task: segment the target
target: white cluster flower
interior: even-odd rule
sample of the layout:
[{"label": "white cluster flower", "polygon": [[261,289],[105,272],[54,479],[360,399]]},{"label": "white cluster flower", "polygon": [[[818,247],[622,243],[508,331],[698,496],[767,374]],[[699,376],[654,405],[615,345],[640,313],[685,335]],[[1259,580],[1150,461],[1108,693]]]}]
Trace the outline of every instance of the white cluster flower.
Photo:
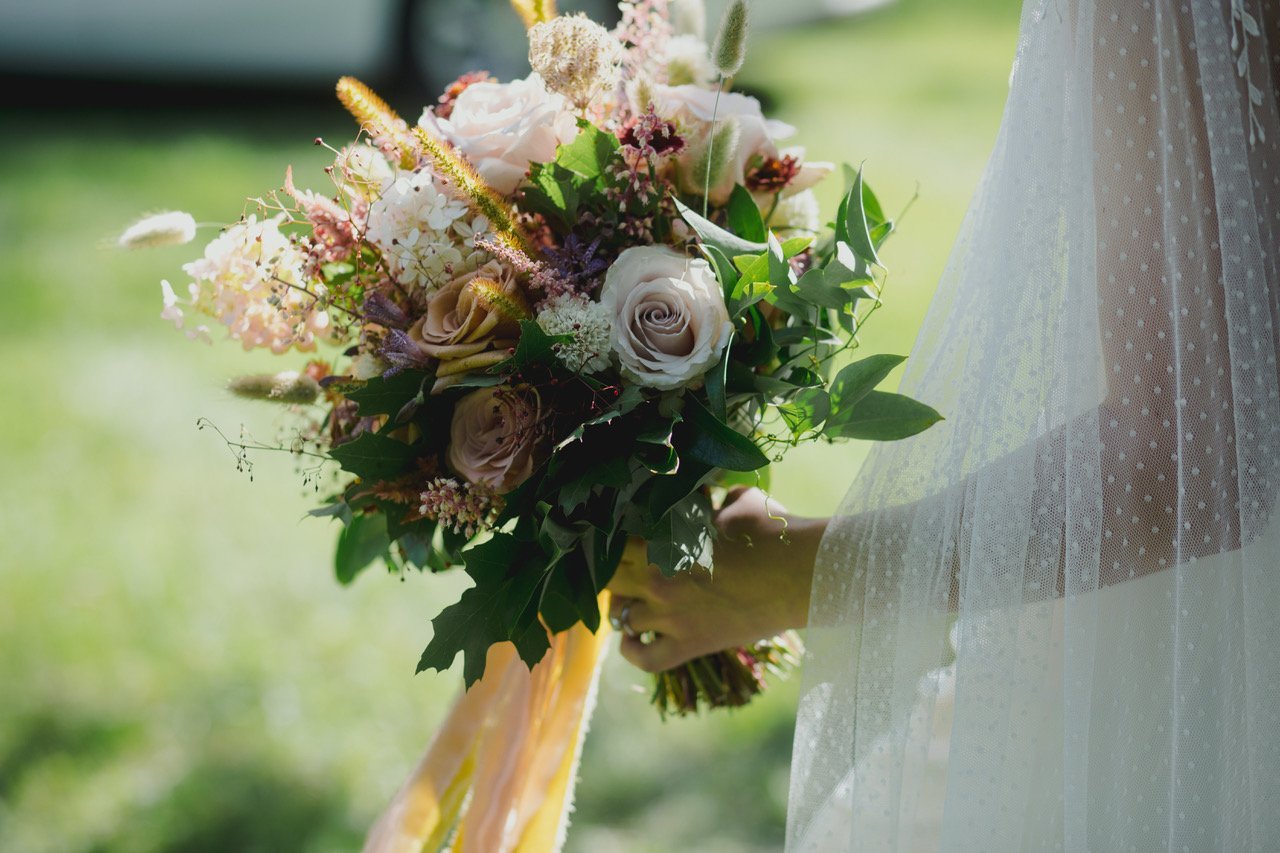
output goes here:
[{"label": "white cluster flower", "polygon": [[[260,346],[282,354],[292,347],[302,351],[315,350],[317,338],[329,338],[332,323],[316,292],[308,292],[303,267],[306,255],[280,230],[283,215],[261,221],[251,216],[224,231],[205,248],[204,257],[183,267],[193,280],[188,286],[190,308],[220,321],[247,351]],[[165,302],[162,317],[183,328],[183,310],[167,281],[161,284]],[[207,328],[202,326],[188,336],[207,338]]]},{"label": "white cluster flower", "polygon": [[413,172],[401,172],[385,185],[379,198],[370,205],[366,236],[383,254],[396,281],[403,285],[429,291],[460,274],[474,268],[483,258],[483,252],[474,249],[475,238],[485,232],[488,222],[482,218],[472,218],[467,204],[448,195],[431,172],[425,169]]},{"label": "white cluster flower", "polygon": [[585,105],[600,93],[612,90],[618,83],[623,55],[621,43],[607,30],[580,13],[575,15],[560,16],[534,26],[529,32],[529,60],[533,69],[544,81],[549,89],[559,93],[579,105]]},{"label": "white cluster flower", "polygon": [[811,190],[807,189],[798,193],[780,198],[767,225],[774,230],[789,231],[817,232],[822,226],[822,218],[820,206],[816,194]]},{"label": "white cluster flower", "polygon": [[572,340],[557,346],[557,355],[566,368],[575,372],[598,373],[606,369],[610,362],[612,320],[609,312],[601,305],[580,294],[565,293],[548,300],[537,316],[538,325],[549,335],[556,336],[564,335],[571,336]]}]

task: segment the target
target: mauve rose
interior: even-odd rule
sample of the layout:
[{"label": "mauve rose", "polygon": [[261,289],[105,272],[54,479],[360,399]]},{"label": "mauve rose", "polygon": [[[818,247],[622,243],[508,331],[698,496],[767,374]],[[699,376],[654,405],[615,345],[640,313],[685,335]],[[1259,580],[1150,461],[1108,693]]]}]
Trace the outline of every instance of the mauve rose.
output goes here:
[{"label": "mauve rose", "polygon": [[[733,92],[721,93],[717,107],[715,90],[690,84],[677,86],[653,85],[651,93],[656,114],[676,122],[687,144],[677,161],[678,177],[683,190],[702,196],[705,174],[694,174],[696,161],[701,158],[714,116],[717,122],[734,121],[737,125],[737,143],[728,155],[728,167],[722,170],[720,178],[710,189],[709,200],[716,205],[726,204],[735,184],[745,184],[746,171],[752,159],[758,156],[774,158],[792,154],[802,162],[800,172],[784,191],[785,196],[812,187],[833,170],[833,164],[821,162],[804,162],[804,150],[798,147],[779,149],[776,142],[792,135],[796,129],[785,123],[764,118],[758,99]],[[718,161],[723,154],[714,154]]]},{"label": "mauve rose", "polygon": [[475,292],[472,285],[480,281],[491,283],[519,306],[525,301],[513,274],[496,262],[492,261],[478,269],[454,279],[430,296],[426,313],[410,328],[409,335],[426,355],[442,360],[466,358],[496,346],[501,348],[513,346],[519,334],[518,321],[488,308]]},{"label": "mauve rose", "polygon": [[721,287],[707,261],[692,259],[666,246],[641,246],[624,250],[606,273],[600,299],[613,323],[611,344],[626,376],[641,385],[663,391],[687,385],[700,378],[720,358],[732,330]]},{"label": "mauve rose", "polygon": [[428,110],[419,122],[424,126],[440,132],[464,154],[488,185],[498,192],[508,196],[522,183],[531,163],[553,161],[557,146],[573,141],[579,131],[568,100],[559,94],[550,92],[537,74],[531,74],[528,78],[507,83],[483,82],[470,85],[457,98],[447,119],[438,118]]},{"label": "mauve rose", "polygon": [[472,483],[488,485],[500,494],[510,492],[530,476],[537,464],[542,441],[540,423],[542,416],[540,399],[535,389],[499,386],[477,390],[462,398],[456,406],[451,426],[451,441],[448,451],[448,460],[452,468]]}]

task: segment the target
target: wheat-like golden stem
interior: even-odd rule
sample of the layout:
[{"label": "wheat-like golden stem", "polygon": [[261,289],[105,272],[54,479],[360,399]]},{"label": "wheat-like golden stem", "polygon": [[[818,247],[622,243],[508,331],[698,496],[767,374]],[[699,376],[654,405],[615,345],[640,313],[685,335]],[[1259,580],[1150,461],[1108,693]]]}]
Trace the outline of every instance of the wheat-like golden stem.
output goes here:
[{"label": "wheat-like golden stem", "polygon": [[411,130],[421,149],[432,160],[436,173],[453,183],[461,194],[469,201],[473,209],[487,219],[493,229],[496,239],[509,248],[528,257],[533,257],[533,251],[527,239],[513,218],[508,203],[481,178],[468,161],[456,152],[451,145],[420,126],[416,126]]},{"label": "wheat-like golden stem", "polygon": [[375,137],[382,137],[393,142],[400,152],[400,164],[402,168],[411,169],[417,165],[417,147],[408,132],[406,123],[388,104],[365,84],[354,77],[344,76],[337,83],[336,90],[339,100],[357,120],[365,130]]},{"label": "wheat-like golden stem", "polygon": [[511,5],[521,17],[527,29],[556,17],[557,13],[555,0],[511,0]]}]

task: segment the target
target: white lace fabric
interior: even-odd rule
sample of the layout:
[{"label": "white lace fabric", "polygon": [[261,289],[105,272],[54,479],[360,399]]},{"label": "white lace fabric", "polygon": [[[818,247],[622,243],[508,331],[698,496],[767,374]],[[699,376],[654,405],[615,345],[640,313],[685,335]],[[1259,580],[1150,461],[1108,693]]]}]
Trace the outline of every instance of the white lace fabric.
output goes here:
[{"label": "white lace fabric", "polygon": [[817,566],[793,765],[788,844],[792,850],[1264,850],[1280,844],[1280,191],[1280,5],[1272,0],[1049,0],[1027,3],[1003,126],[908,366],[901,390],[938,408],[948,420],[919,437],[873,450],[824,541]]}]

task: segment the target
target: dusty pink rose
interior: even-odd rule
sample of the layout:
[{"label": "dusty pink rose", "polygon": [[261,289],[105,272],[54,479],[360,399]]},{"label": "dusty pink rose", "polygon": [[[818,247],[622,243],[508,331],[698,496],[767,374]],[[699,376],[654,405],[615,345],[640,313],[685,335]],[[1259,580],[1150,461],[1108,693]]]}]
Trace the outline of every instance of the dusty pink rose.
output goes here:
[{"label": "dusty pink rose", "polygon": [[431,295],[426,312],[410,330],[410,335],[425,354],[441,360],[466,358],[492,348],[513,346],[519,334],[518,318],[508,316],[485,295],[497,292],[528,313],[524,297],[513,274],[496,262],[490,262],[479,269],[456,278]]},{"label": "dusty pink rose", "polygon": [[478,390],[462,398],[456,406],[452,422],[448,460],[452,468],[472,483],[487,485],[500,495],[512,491],[530,476],[540,460],[539,456],[543,441],[541,425],[542,415],[540,399],[535,389],[500,386]]},{"label": "dusty pink rose", "polygon": [[708,263],[662,246],[640,246],[624,250],[607,272],[599,301],[612,320],[611,345],[626,376],[641,385],[665,391],[697,382],[719,359],[732,331],[722,289]]}]

